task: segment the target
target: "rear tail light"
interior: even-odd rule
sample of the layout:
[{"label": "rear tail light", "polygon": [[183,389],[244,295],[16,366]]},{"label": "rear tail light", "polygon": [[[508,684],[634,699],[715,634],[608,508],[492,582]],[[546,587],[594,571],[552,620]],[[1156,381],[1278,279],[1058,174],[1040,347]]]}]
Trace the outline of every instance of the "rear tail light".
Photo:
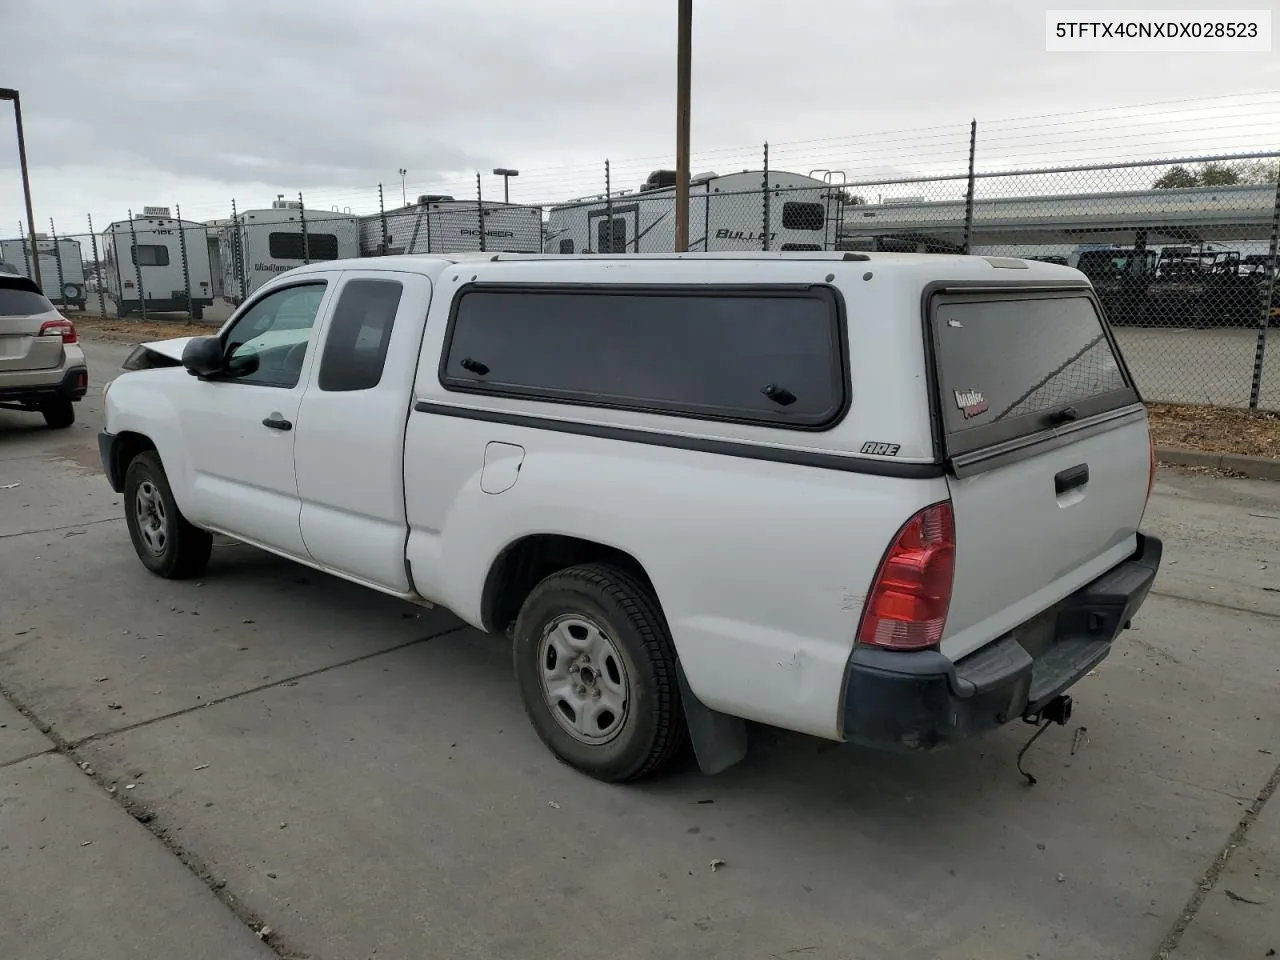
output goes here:
[{"label": "rear tail light", "polygon": [[66,319],[45,321],[41,326],[38,335],[42,336],[60,335],[64,344],[73,344],[78,343],[78,333],[73,323]]},{"label": "rear tail light", "polygon": [[953,511],[950,502],[945,501],[925,508],[913,516],[898,532],[881,562],[864,608],[858,634],[859,643],[892,650],[917,650],[937,647],[941,640],[953,587],[956,542]]}]

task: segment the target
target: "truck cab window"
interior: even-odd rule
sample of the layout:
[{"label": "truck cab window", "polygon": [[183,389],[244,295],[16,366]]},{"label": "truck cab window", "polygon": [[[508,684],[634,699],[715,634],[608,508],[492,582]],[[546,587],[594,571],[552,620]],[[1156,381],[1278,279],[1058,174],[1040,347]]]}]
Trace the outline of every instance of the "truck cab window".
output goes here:
[{"label": "truck cab window", "polygon": [[402,284],[396,281],[375,279],[355,279],[347,282],[342,289],[326,337],[318,378],[319,390],[333,392],[366,390],[377,386],[381,379],[394,322],[403,290]]},{"label": "truck cab window", "polygon": [[324,281],[288,287],[274,292],[254,303],[236,322],[228,332],[226,341],[228,366],[235,381],[290,389],[298,383],[310,336],[325,290]]}]

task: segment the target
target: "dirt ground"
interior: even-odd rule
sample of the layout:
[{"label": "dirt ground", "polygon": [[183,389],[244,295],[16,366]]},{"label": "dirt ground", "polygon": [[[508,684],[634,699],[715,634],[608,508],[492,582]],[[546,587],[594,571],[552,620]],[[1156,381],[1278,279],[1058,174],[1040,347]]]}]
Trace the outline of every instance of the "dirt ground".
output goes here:
[{"label": "dirt ground", "polygon": [[209,323],[195,323],[186,319],[136,321],[90,314],[77,315],[70,317],[80,331],[101,340],[134,343],[189,336],[207,335],[216,332],[219,327]]},{"label": "dirt ground", "polygon": [[1280,459],[1280,413],[1205,406],[1150,404],[1149,411],[1151,430],[1157,446]]}]

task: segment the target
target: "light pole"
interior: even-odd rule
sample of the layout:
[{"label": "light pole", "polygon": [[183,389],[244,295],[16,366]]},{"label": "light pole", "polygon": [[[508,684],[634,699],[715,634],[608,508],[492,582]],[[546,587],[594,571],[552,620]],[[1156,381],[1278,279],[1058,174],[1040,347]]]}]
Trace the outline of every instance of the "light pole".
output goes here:
[{"label": "light pole", "polygon": [[519,170],[510,168],[496,168],[492,171],[495,176],[501,176],[504,180],[504,204],[509,202],[509,178],[519,176]]},{"label": "light pole", "polygon": [[675,252],[684,252],[688,250],[689,184],[690,176],[690,93],[692,0],[678,0],[677,77],[676,185],[675,192]]},{"label": "light pole", "polygon": [[8,100],[13,102],[20,167],[31,247],[33,278],[37,285],[43,288],[38,251],[36,241],[36,230],[32,204],[19,93],[16,89],[0,88],[0,101]]},{"label": "light pole", "polygon": [[408,171],[404,168],[400,168],[398,172],[402,180],[402,205],[407,207],[407,196],[405,190],[405,177]]}]

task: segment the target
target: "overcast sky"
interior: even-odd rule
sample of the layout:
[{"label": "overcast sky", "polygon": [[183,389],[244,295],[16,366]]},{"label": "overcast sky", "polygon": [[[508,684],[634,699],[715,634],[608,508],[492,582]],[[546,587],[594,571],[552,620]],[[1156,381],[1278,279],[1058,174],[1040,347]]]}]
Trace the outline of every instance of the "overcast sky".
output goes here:
[{"label": "overcast sky", "polygon": [[[674,165],[675,0],[100,0],[8,0],[0,26],[0,85],[21,89],[37,222],[42,231],[56,217],[60,233],[83,231],[87,212],[99,227],[147,204],[180,205],[189,220],[229,215],[232,196],[243,210],[304,190],[309,205],[377,210],[376,183],[385,183],[390,207],[400,202],[400,167],[408,168],[407,196],[437,188],[472,197],[474,170],[484,170],[486,196],[499,196],[502,186],[487,172],[499,164],[521,168],[511,199],[546,201],[602,189],[602,159],[613,158],[615,186],[634,187],[650,169]],[[869,177],[964,168],[969,118],[980,123],[979,166],[1177,154],[1203,150],[1280,149],[1280,43],[1273,54],[1049,54],[1044,49],[1044,10],[1069,4],[1014,0],[694,0],[693,117],[694,170],[757,167],[756,144],[771,141],[775,167],[807,171],[818,165]],[[0,236],[14,236],[23,213],[9,105],[0,103]],[[1210,3],[1072,3],[1073,8],[1196,8]],[[1162,106],[1122,112],[1111,108],[1155,103]]]}]

